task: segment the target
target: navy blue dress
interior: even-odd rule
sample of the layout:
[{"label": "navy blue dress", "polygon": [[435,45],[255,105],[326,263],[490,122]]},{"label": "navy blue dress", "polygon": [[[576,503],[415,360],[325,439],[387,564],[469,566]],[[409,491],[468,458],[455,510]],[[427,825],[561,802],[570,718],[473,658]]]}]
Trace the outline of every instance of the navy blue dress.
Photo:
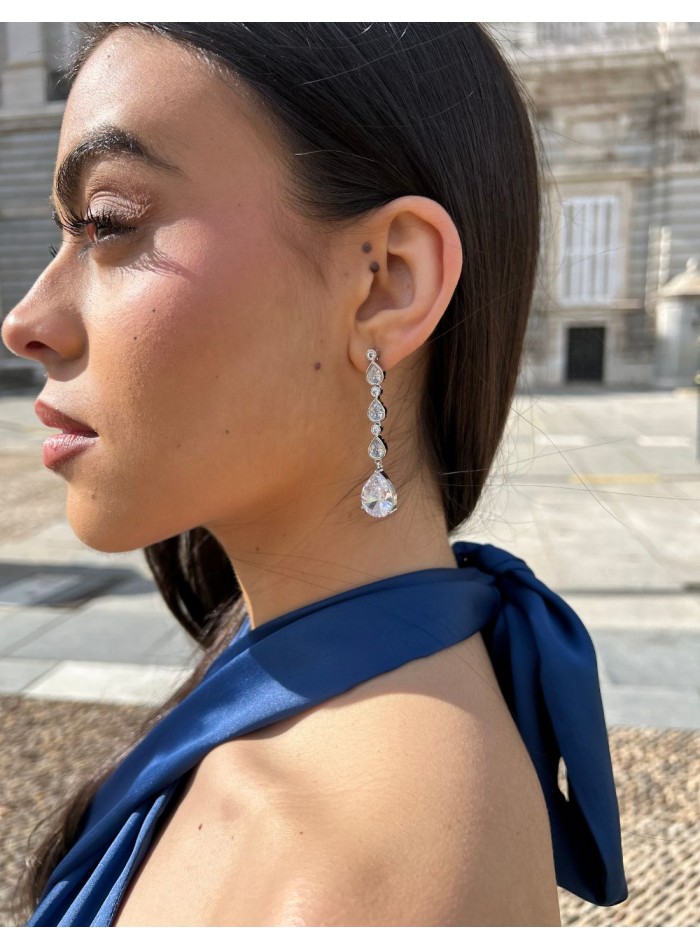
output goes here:
[{"label": "navy blue dress", "polygon": [[[628,898],[621,844],[619,813],[593,643],[580,618],[563,599],[541,582],[523,560],[494,545],[458,540],[452,544],[458,567],[424,569],[372,582],[290,611],[251,630],[248,622],[212,664],[196,688],[151,729],[95,792],[79,825],[77,839],[49,877],[41,901],[25,926],[110,926],[128,884],[141,863],[168,804],[188,779],[188,773],[218,744],[310,708],[369,679],[457,643],[481,630],[503,694],[541,782],[549,815],[557,884],[590,902],[608,906]],[[560,759],[566,764],[567,796],[560,790],[557,778]]]}]

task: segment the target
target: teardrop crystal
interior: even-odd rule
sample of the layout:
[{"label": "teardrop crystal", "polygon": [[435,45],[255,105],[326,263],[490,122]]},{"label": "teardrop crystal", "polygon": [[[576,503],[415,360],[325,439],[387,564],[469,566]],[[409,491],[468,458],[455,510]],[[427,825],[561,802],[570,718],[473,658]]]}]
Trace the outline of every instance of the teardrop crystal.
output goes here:
[{"label": "teardrop crystal", "polygon": [[395,487],[387,476],[380,472],[374,472],[367,481],[363,487],[361,494],[361,507],[370,515],[374,517],[384,517],[397,510],[397,496]]},{"label": "teardrop crystal", "polygon": [[384,380],[384,373],[377,363],[372,362],[366,371],[366,381],[372,385],[378,385]]},{"label": "teardrop crystal", "polygon": [[385,408],[379,400],[375,398],[369,406],[367,414],[371,422],[377,423],[382,421],[385,417],[386,413]]},{"label": "teardrop crystal", "polygon": [[368,448],[368,455],[374,460],[382,459],[386,454],[386,447],[382,440],[375,437],[370,444]]}]

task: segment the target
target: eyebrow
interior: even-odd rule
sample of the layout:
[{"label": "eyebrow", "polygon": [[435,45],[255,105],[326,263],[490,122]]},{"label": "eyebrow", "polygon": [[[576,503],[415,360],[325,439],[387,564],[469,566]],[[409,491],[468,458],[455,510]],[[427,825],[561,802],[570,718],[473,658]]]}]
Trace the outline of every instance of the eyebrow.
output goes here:
[{"label": "eyebrow", "polygon": [[145,143],[133,131],[110,125],[98,128],[86,139],[74,147],[62,162],[55,177],[54,190],[56,201],[53,195],[49,196],[49,203],[55,220],[57,212],[57,203],[66,208],[73,207],[84,175],[90,166],[107,155],[122,154],[135,158],[159,170],[178,175],[184,175],[183,171]]}]

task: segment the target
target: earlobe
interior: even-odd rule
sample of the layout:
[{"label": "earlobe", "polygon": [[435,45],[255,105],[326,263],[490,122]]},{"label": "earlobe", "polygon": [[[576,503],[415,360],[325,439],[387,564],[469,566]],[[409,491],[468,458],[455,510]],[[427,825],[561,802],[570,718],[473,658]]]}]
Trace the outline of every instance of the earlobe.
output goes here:
[{"label": "earlobe", "polygon": [[391,369],[428,339],[448,305],[460,276],[462,264],[461,242],[452,218],[440,204],[423,196],[410,195],[398,198],[379,209],[372,227],[372,239],[362,242],[360,252],[362,263],[373,275],[365,298],[356,311],[356,325],[360,335],[357,345],[358,352],[374,343],[383,352],[384,370]]}]

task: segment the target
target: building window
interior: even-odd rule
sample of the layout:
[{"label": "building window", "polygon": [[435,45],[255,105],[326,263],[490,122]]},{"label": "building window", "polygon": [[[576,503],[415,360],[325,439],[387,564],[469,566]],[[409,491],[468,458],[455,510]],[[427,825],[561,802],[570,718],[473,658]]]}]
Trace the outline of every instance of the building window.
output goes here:
[{"label": "building window", "polygon": [[560,303],[577,304],[602,303],[612,301],[616,291],[619,246],[618,219],[619,212],[617,195],[583,196],[564,198],[562,204],[563,224],[561,234],[561,246],[559,281]]}]

